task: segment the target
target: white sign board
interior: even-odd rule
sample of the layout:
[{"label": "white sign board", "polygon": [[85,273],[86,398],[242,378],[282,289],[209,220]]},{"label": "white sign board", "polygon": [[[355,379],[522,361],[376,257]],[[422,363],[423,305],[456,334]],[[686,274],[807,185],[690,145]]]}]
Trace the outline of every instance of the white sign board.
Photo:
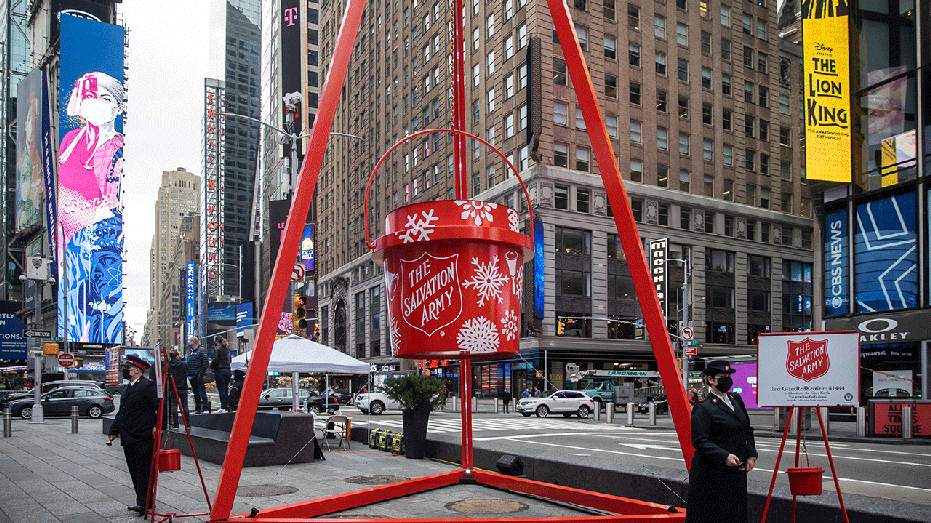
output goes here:
[{"label": "white sign board", "polygon": [[860,392],[859,337],[857,332],[800,332],[796,333],[760,334],[758,344],[758,394],[757,403],[762,407],[793,406],[858,406]]},{"label": "white sign board", "polygon": [[913,388],[912,370],[893,370],[889,371],[873,371],[873,396],[890,397],[899,397],[897,396],[911,397]]}]

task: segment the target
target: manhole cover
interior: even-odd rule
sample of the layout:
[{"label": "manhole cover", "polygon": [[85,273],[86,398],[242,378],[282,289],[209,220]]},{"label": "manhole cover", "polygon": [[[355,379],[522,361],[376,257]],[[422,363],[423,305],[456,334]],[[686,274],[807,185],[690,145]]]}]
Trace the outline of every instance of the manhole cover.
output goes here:
[{"label": "manhole cover", "polygon": [[253,486],[241,486],[237,491],[237,496],[248,497],[267,497],[290,494],[297,492],[299,489],[293,486],[281,485],[255,485]]},{"label": "manhole cover", "polygon": [[400,477],[392,475],[364,475],[362,476],[355,476],[345,479],[346,482],[355,484],[370,485],[385,485],[405,481],[410,478]]},{"label": "manhole cover", "polygon": [[526,510],[530,507],[523,503],[516,501],[500,499],[466,499],[449,503],[444,506],[453,511],[465,514],[503,514],[514,513]]}]

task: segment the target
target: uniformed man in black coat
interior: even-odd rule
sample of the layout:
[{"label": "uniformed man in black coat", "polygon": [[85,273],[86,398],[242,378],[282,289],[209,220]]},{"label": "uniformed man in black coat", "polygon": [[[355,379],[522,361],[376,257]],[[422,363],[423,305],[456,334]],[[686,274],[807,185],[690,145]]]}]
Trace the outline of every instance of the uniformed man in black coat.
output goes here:
[{"label": "uniformed man in black coat", "polygon": [[686,518],[686,523],[744,523],[748,522],[747,491],[747,472],[753,469],[758,456],[748,414],[740,395],[728,392],[733,384],[731,376],[735,371],[725,359],[708,362],[704,371],[704,379],[710,390],[705,399],[695,404],[691,414],[691,439],[696,451],[691,462]]},{"label": "uniformed man in black coat", "polygon": [[126,509],[137,512],[141,517],[155,500],[148,499],[148,507],[146,505],[149,492],[151,462],[154,449],[154,433],[157,422],[157,410],[159,405],[156,384],[143,376],[144,372],[150,365],[135,355],[127,355],[123,367],[123,377],[130,382],[121,396],[120,407],[110,431],[108,445],[119,435],[123,447],[127,465],[133,484],[136,496],[136,503]]}]

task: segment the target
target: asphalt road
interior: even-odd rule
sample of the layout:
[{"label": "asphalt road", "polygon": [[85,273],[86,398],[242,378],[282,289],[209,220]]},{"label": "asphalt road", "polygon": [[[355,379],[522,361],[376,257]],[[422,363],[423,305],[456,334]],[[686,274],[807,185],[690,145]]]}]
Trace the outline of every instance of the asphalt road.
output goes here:
[{"label": "asphalt road", "polygon": [[[516,414],[475,413],[473,417],[473,438],[476,445],[494,445],[495,441],[519,442],[523,446],[558,448],[578,457],[611,455],[618,460],[636,463],[661,461],[664,468],[685,470],[676,434],[672,429],[629,427],[573,418],[525,418]],[[931,443],[906,445],[877,442],[832,442],[828,439],[842,492],[924,505],[931,505]],[[805,435],[800,453],[801,466],[806,466],[805,452],[811,465],[825,468],[823,487],[825,494],[832,494],[835,490],[825,447],[819,432],[815,431]],[[759,436],[756,440],[760,456],[756,468],[751,474],[751,481],[762,482],[769,487],[782,438]],[[438,412],[431,415],[428,431],[431,436],[458,441],[461,425],[458,413]],[[400,412],[389,412],[380,416],[365,416],[354,407],[343,408],[353,419],[353,426],[367,426],[399,431],[402,427]],[[795,465],[795,440],[790,438],[786,445],[779,468],[783,470]],[[784,475],[776,481],[787,482]]]}]

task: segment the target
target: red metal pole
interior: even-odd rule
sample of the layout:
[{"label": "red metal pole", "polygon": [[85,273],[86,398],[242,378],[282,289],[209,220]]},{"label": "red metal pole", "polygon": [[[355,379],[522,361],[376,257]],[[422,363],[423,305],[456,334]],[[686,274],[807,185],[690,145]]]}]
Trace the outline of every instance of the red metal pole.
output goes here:
[{"label": "red metal pole", "polygon": [[462,437],[462,467],[471,475],[473,467],[472,415],[471,371],[471,364],[469,359],[462,359],[460,362],[460,388]]},{"label": "red metal pole", "polygon": [[633,215],[594,89],[574,28],[565,0],[547,0],[587,128],[600,172],[614,213],[619,235],[633,280],[641,309],[660,372],[686,465],[689,468],[694,451],[690,435],[690,412],[685,389],[676,363],[676,359],[664,316],[662,312]]},{"label": "red metal pole", "polygon": [[765,523],[767,514],[779,469],[780,464],[786,442],[791,419],[793,412],[793,407],[789,407],[788,409],[786,420],[786,425],[778,453],[769,490],[764,507],[761,523]]},{"label": "red metal pole", "polygon": [[287,221],[272,276],[271,285],[261,319],[252,358],[250,362],[218,484],[210,520],[223,520],[230,516],[259,399],[265,377],[280,316],[287,294],[290,276],[312,199],[343,84],[365,4],[365,0],[348,0],[330,67],[322,92],[318,111],[304,162],[297,183],[297,189]]},{"label": "red metal pole", "polygon": [[826,451],[829,461],[834,482],[838,496],[845,523],[849,523],[848,517],[842,496],[841,490],[832,455],[830,449],[824,421],[819,408],[817,409],[819,422],[825,445]]},{"label": "red metal pole", "polygon": [[[452,129],[465,131],[465,75],[464,71],[465,65],[463,39],[463,5],[462,0],[455,0],[454,4],[455,12],[452,18],[453,32],[453,55],[452,59],[453,65],[453,112]],[[467,158],[465,137],[457,134],[453,137],[454,149],[455,191],[456,199],[463,200],[468,198],[467,168],[465,162]]]}]

